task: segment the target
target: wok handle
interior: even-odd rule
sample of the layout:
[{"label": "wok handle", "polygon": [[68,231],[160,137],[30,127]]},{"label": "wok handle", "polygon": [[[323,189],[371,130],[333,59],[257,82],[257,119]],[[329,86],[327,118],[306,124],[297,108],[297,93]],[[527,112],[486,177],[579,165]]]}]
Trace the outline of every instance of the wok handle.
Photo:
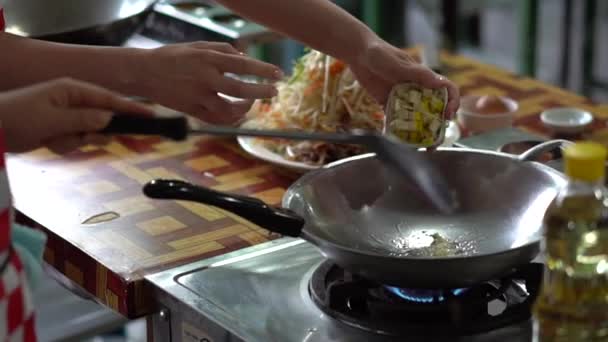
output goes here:
[{"label": "wok handle", "polygon": [[552,140],[544,142],[533,147],[518,156],[519,161],[536,161],[539,157],[545,153],[555,150],[557,148],[563,148],[573,143],[573,142],[567,140],[559,139],[555,139],[557,140]]},{"label": "wok handle", "polygon": [[284,235],[294,237],[299,237],[305,223],[304,219],[293,212],[287,209],[270,206],[258,199],[250,197],[220,192],[179,180],[166,180],[158,179],[148,182],[143,188],[143,193],[148,197],[157,199],[190,201],[213,206],[229,211],[246,219],[270,231]]},{"label": "wok handle", "polygon": [[189,131],[188,123],[186,117],[159,117],[122,113],[116,113],[112,118],[110,122],[100,133],[103,134],[127,134],[150,135],[157,135],[179,141],[187,138]]}]

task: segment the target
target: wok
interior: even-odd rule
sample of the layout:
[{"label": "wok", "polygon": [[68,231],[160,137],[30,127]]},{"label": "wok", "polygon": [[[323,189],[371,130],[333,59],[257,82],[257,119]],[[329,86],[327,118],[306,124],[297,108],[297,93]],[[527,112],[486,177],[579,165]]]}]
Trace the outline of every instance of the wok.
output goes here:
[{"label": "wok", "polygon": [[[528,140],[524,141],[519,141],[506,144],[502,146],[497,151],[502,152],[514,154],[520,154],[524,150],[528,150],[535,146],[539,145],[543,143],[543,141],[535,140]],[[546,152],[543,156],[544,162],[547,165],[563,173],[563,157],[560,148],[555,148],[551,150],[552,145],[548,145],[548,148],[545,148]],[[564,146],[573,143],[572,141],[566,140],[561,140]],[[608,171],[608,162],[605,165],[606,170]]]},{"label": "wok", "polygon": [[[449,185],[455,192],[460,203],[459,209],[452,215],[440,215],[409,185],[390,172],[371,154],[345,159],[303,176],[288,189],[283,199],[283,208],[271,207],[256,199],[232,194],[221,193],[185,182],[168,180],[155,180],[145,185],[143,191],[149,198],[187,200],[215,206],[231,211],[269,230],[293,237],[300,237],[316,245],[323,255],[349,271],[388,285],[413,288],[462,288],[505,275],[514,268],[529,262],[539,253],[543,213],[566,180],[560,172],[540,163],[497,152],[456,148],[441,148],[427,156],[442,171]],[[434,233],[439,233],[447,242],[447,255],[437,256],[428,248],[417,248],[432,242]],[[538,146],[524,156],[529,160],[560,145],[562,141],[553,141]]]},{"label": "wok", "polygon": [[4,7],[8,32],[27,37],[57,42],[94,45],[122,45],[131,36],[142,27],[156,0],[55,0],[51,1],[29,0],[0,0],[0,6]]}]

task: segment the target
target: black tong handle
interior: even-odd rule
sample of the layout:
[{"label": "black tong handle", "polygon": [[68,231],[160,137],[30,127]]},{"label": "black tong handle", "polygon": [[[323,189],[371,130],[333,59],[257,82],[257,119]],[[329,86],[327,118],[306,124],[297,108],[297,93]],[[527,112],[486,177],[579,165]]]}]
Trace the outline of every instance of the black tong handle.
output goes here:
[{"label": "black tong handle", "polygon": [[100,133],[105,134],[125,134],[148,135],[157,135],[179,141],[187,138],[189,131],[188,123],[186,117],[176,117],[164,118],[140,115],[116,113],[112,118],[110,122]]}]

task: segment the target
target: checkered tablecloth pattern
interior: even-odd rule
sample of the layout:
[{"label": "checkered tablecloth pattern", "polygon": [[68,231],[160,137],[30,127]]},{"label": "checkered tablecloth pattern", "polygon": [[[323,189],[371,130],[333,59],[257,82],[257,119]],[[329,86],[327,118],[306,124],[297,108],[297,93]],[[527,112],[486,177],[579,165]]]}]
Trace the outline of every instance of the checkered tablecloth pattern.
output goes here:
[{"label": "checkered tablecloth pattern", "polygon": [[[219,139],[191,139],[182,143],[167,142],[158,138],[140,137],[120,137],[104,148],[86,148],[67,158],[61,158],[45,150],[11,158],[8,165],[16,205],[25,223],[34,224],[48,232],[49,239],[44,259],[86,290],[114,309],[130,317],[138,316],[146,312],[149,301],[140,294],[142,277],[146,274],[193,261],[225,253],[267,241],[275,237],[263,229],[231,213],[205,205],[181,201],[164,201],[147,199],[142,192],[142,185],[155,178],[183,179],[219,190],[248,194],[272,204],[279,204],[284,190],[298,177],[294,173],[276,168],[249,156],[231,140]],[[103,223],[83,224],[92,217],[95,217]]]}]

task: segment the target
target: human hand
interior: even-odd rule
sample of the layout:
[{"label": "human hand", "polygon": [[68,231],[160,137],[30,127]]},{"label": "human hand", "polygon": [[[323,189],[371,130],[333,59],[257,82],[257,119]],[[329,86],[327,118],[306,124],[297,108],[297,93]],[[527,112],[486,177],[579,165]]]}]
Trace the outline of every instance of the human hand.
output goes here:
[{"label": "human hand", "polygon": [[88,144],[106,144],[110,138],[96,133],[107,126],[114,112],[137,113],[145,115],[152,114],[151,109],[132,101],[127,100],[118,95],[107,90],[90,84],[69,79],[59,79],[12,91],[0,93],[0,120],[8,152],[26,152],[45,145],[57,153],[64,153]]},{"label": "human hand", "polygon": [[445,77],[437,74],[430,69],[418,63],[405,52],[382,41],[375,41],[367,46],[362,53],[349,62],[351,68],[363,86],[382,104],[386,103],[388,95],[395,84],[402,82],[411,82],[433,89],[445,87],[448,92],[448,103],[446,107],[445,113],[450,119],[454,116],[459,106],[459,91],[457,86]]},{"label": "human hand", "polygon": [[[138,53],[136,66],[138,74],[136,80],[139,94],[168,107],[193,115],[206,122],[216,124],[232,124],[240,120],[249,109],[255,99],[270,98],[277,94],[276,88],[270,84],[256,84],[244,82],[225,75],[227,73],[238,75],[251,75],[275,81],[282,77],[282,71],[276,66],[253,59],[246,56],[227,43],[207,42],[170,45],[150,50],[142,50]],[[221,97],[218,93],[242,99],[242,101],[231,102]]]}]

